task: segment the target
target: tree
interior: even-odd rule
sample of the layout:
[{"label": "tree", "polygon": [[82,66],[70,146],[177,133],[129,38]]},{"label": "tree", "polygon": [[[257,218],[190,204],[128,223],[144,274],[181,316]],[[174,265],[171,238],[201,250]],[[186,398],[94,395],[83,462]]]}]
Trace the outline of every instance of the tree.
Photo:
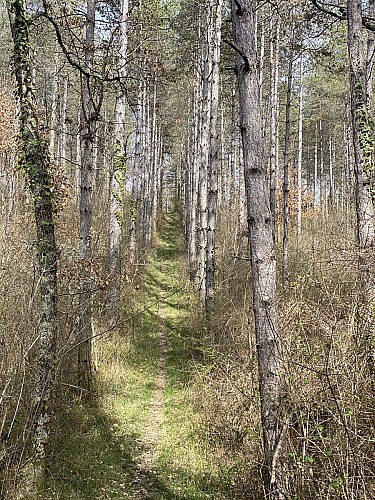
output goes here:
[{"label": "tree", "polygon": [[28,19],[23,0],[12,0],[7,3],[13,40],[13,49],[14,69],[17,85],[17,95],[19,102],[20,139],[19,162],[27,178],[34,205],[34,213],[36,228],[36,245],[39,273],[40,311],[40,318],[38,326],[38,349],[33,408],[33,446],[35,455],[33,461],[32,494],[36,495],[43,491],[46,468],[46,449],[49,439],[49,424],[52,408],[52,395],[55,370],[55,355],[57,331],[56,306],[57,288],[57,251],[55,239],[55,229],[53,215],[53,184],[47,144],[40,131],[33,87],[33,62],[29,34],[30,21]]},{"label": "tree", "polygon": [[207,225],[207,245],[205,265],[205,308],[207,312],[211,311],[213,306],[215,269],[215,238],[217,211],[218,181],[218,169],[219,163],[218,159],[219,149],[218,126],[219,92],[219,72],[220,56],[221,34],[221,13],[223,4],[222,0],[219,0],[213,4],[213,23],[212,40],[210,40],[212,65],[211,86],[210,127],[210,147],[208,174],[208,193],[207,208],[208,212]]},{"label": "tree", "polygon": [[273,235],[273,228],[265,161],[265,143],[262,131],[262,108],[260,94],[255,35],[254,3],[250,0],[232,0],[232,14],[234,46],[237,53],[236,67],[239,90],[240,114],[240,124],[244,156],[244,168],[247,205],[247,216],[252,272],[253,301],[258,359],[260,401],[265,459],[267,474],[265,481],[268,498],[277,499],[290,498],[287,472],[285,468],[286,454],[286,443],[285,439],[286,427],[283,404],[283,378],[282,343],[278,326],[276,284],[276,262]]},{"label": "tree", "polygon": [[374,340],[372,332],[373,326],[374,289],[372,268],[374,240],[374,203],[375,199],[374,188],[374,161],[375,147],[374,128],[368,108],[369,101],[367,93],[368,87],[367,83],[368,73],[363,33],[362,5],[356,0],[348,0],[347,5],[348,39],[348,46],[350,66],[350,84],[351,106],[354,153],[355,162],[356,192],[357,230],[359,244],[361,277],[366,287],[362,294],[365,310],[362,314],[364,316],[362,324],[362,346],[366,353],[367,364],[373,379],[374,373],[374,365],[373,348]]},{"label": "tree", "polygon": [[126,103],[125,88],[125,79],[127,71],[127,53],[128,37],[127,32],[128,12],[129,8],[128,4],[128,0],[122,0],[119,16],[118,24],[119,26],[118,71],[122,78],[121,85],[116,97],[114,124],[114,148],[111,169],[109,179],[110,212],[109,231],[109,264],[112,282],[109,298],[110,320],[112,324],[118,323],[120,294],[121,256],[121,232],[123,213],[123,180],[126,169],[126,156],[125,143],[126,139],[125,128]]}]

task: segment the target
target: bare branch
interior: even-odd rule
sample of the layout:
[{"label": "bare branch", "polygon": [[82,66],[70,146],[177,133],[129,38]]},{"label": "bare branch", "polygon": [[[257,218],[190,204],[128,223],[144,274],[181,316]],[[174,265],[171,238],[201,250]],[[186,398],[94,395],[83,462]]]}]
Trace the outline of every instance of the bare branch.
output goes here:
[{"label": "bare branch", "polygon": [[[324,3],[318,0],[311,0],[312,4],[320,11],[329,15],[337,19],[342,21],[347,20],[347,12],[345,8],[341,7],[328,3]],[[367,30],[371,31],[375,31],[375,19],[370,17],[362,16],[362,24]],[[333,7],[331,8],[328,7]]]},{"label": "bare branch", "polygon": [[239,47],[229,40],[227,39],[223,39],[224,44],[225,43],[238,53],[243,59],[244,61],[244,68],[245,72],[248,72],[250,69],[249,61],[247,57],[244,53]]}]

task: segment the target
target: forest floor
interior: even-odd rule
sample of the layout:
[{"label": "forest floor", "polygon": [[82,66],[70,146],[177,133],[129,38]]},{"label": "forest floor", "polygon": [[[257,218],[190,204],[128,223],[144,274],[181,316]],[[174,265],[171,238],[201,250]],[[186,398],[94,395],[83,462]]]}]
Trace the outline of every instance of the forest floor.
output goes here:
[{"label": "forest floor", "polygon": [[112,499],[192,500],[209,499],[230,499],[230,471],[225,469],[206,439],[195,397],[204,377],[205,368],[196,341],[200,333],[193,328],[192,311],[196,305],[195,295],[188,281],[181,232],[176,214],[168,214],[163,217],[156,246],[145,267],[143,284],[130,300],[137,307],[130,327],[98,342],[99,362],[97,374],[97,399],[88,405],[75,401],[67,411],[59,424],[62,428],[56,439],[49,479],[49,498],[69,500]]}]

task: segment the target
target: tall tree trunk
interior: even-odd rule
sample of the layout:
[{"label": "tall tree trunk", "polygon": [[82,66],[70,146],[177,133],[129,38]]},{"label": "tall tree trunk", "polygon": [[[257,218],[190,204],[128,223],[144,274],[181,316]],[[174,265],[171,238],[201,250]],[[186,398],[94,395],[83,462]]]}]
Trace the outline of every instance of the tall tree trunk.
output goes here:
[{"label": "tall tree trunk", "polygon": [[[84,395],[89,394],[92,389],[92,282],[91,278],[92,254],[91,234],[92,216],[92,199],[94,179],[94,148],[98,110],[93,101],[94,87],[93,78],[82,74],[81,102],[80,131],[80,221],[80,254],[81,262],[79,324],[78,367],[78,383],[80,388],[86,391]],[[95,4],[95,0],[87,0],[85,55],[85,65],[88,71],[92,71],[94,58]]]},{"label": "tall tree trunk", "polygon": [[362,30],[362,16],[361,3],[356,0],[348,0],[347,5],[348,29],[348,43],[350,67],[350,82],[352,126],[355,162],[356,192],[357,226],[360,255],[360,267],[362,287],[361,322],[361,345],[366,357],[369,370],[373,380],[374,374],[374,345],[373,322],[375,297],[374,276],[372,271],[373,265],[374,230],[374,159],[375,149],[374,126],[370,117],[367,105],[368,101],[366,89],[366,79],[367,75],[363,35]]},{"label": "tall tree trunk", "polygon": [[63,84],[63,96],[61,104],[59,135],[59,158],[60,164],[65,170],[66,160],[66,156],[67,134],[67,122],[68,96],[68,85],[69,79],[66,77]]},{"label": "tall tree trunk", "polygon": [[[370,111],[372,107],[373,87],[373,74],[375,51],[375,32],[369,30],[367,33],[367,47],[366,70],[366,87],[367,109]],[[375,0],[369,0],[368,17],[375,19]]]},{"label": "tall tree trunk", "polygon": [[207,240],[207,228],[208,220],[207,207],[208,177],[210,142],[210,120],[211,98],[211,88],[210,81],[212,73],[212,65],[210,45],[213,30],[211,6],[207,5],[207,22],[205,46],[205,52],[203,65],[202,86],[202,103],[200,160],[199,165],[199,225],[198,250],[198,283],[200,297],[204,302],[206,294],[206,262]]},{"label": "tall tree trunk", "polygon": [[210,123],[210,149],[208,171],[208,198],[207,207],[208,211],[207,226],[207,244],[205,268],[205,308],[207,312],[211,312],[213,305],[215,269],[215,239],[217,208],[218,186],[218,159],[219,147],[218,128],[217,124],[218,120],[219,98],[219,83],[220,75],[219,71],[220,59],[221,31],[222,8],[223,4],[223,0],[217,0],[212,7],[214,28],[212,31],[212,39],[210,42],[212,49],[211,90]]},{"label": "tall tree trunk", "polygon": [[43,493],[46,468],[46,449],[49,439],[49,425],[52,408],[52,394],[55,371],[55,355],[57,332],[56,303],[57,291],[57,253],[54,230],[52,191],[52,178],[47,145],[39,130],[35,98],[33,92],[32,63],[29,35],[29,23],[27,19],[23,0],[13,0],[7,4],[13,39],[14,66],[19,104],[21,158],[20,163],[27,177],[34,204],[34,213],[37,233],[36,244],[39,273],[39,286],[41,302],[41,309],[38,330],[39,343],[34,394],[34,420],[33,441],[35,456],[33,461],[32,494],[36,497]]},{"label": "tall tree trunk", "polygon": [[319,193],[318,186],[318,123],[316,123],[315,131],[315,135],[314,156],[314,208],[317,208],[318,204],[318,191]]},{"label": "tall tree trunk", "polygon": [[119,317],[120,293],[121,260],[121,234],[123,211],[123,198],[124,188],[122,184],[125,182],[126,171],[125,130],[126,99],[124,86],[127,71],[126,66],[127,49],[128,41],[127,32],[128,10],[128,0],[122,0],[120,14],[118,22],[119,26],[118,59],[117,63],[121,86],[116,97],[114,125],[114,138],[112,162],[109,179],[109,202],[110,208],[109,231],[109,268],[112,279],[111,286],[109,293],[109,309],[110,323],[113,325],[118,323]]},{"label": "tall tree trunk", "polygon": [[290,137],[290,122],[291,100],[292,83],[293,77],[292,71],[293,67],[293,52],[291,49],[289,56],[289,60],[287,82],[286,113],[284,151],[284,168],[283,191],[283,244],[282,267],[282,279],[283,285],[287,285],[289,278],[289,258],[288,254],[289,250],[289,193],[290,189],[289,184],[289,159]]},{"label": "tall tree trunk", "polygon": [[55,160],[56,138],[57,120],[58,100],[58,61],[56,56],[54,71],[50,75],[53,83],[52,88],[52,98],[50,116],[50,129],[49,148],[49,152],[51,160],[53,161]]},{"label": "tall tree trunk", "polygon": [[188,206],[188,238],[189,272],[191,281],[195,280],[197,269],[197,253],[196,248],[197,240],[196,236],[197,228],[197,210],[196,210],[198,198],[198,166],[199,144],[199,120],[200,114],[199,91],[198,87],[194,86],[192,94],[192,108],[191,155],[191,161],[188,166],[190,179],[189,183]]},{"label": "tall tree trunk", "polygon": [[281,21],[280,16],[277,16],[276,26],[271,25],[272,38],[270,44],[270,74],[270,130],[270,204],[274,227],[276,220],[276,194],[277,172],[278,128],[278,105],[279,99],[278,94],[279,72],[279,50],[280,28]]},{"label": "tall tree trunk", "polygon": [[237,74],[239,89],[240,111],[240,124],[243,146],[245,183],[247,203],[247,216],[252,269],[253,307],[255,318],[256,340],[258,360],[260,399],[265,459],[268,474],[264,481],[268,499],[282,499],[291,498],[288,487],[288,475],[285,469],[286,452],[284,410],[282,402],[283,397],[282,362],[282,346],[277,316],[276,275],[276,263],[269,198],[269,190],[265,157],[265,139],[262,133],[262,108],[260,98],[259,80],[255,42],[254,2],[247,0],[238,1],[232,0],[233,35],[237,52]]},{"label": "tall tree trunk", "polygon": [[298,245],[300,244],[302,228],[302,169],[303,147],[303,58],[304,56],[302,52],[300,64],[300,75],[299,98],[299,109],[298,132],[298,151],[297,174],[297,241]]}]

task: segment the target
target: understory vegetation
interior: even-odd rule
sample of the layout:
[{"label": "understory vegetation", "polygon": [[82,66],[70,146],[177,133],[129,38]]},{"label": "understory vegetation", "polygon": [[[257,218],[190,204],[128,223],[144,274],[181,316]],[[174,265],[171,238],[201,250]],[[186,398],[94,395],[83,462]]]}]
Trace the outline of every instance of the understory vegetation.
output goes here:
[{"label": "understory vegetation", "polygon": [[373,71],[375,48],[375,0],[289,0],[107,0],[8,0],[0,4],[0,498],[6,500],[204,500],[370,500],[375,498],[375,261],[375,169],[373,145]]}]

